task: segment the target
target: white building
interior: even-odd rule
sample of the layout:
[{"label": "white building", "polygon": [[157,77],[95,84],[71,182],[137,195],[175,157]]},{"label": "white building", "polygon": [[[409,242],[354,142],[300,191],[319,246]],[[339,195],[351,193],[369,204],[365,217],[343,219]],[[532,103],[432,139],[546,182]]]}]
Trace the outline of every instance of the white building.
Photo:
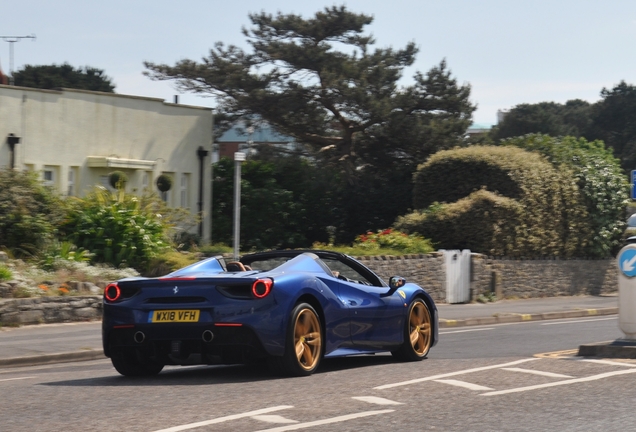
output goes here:
[{"label": "white building", "polygon": [[[194,214],[201,212],[203,220],[199,229],[204,241],[210,240],[210,201],[211,195],[210,152],[213,140],[212,109],[168,103],[159,99],[71,89],[49,90],[0,85],[0,169],[13,168],[39,172],[43,181],[66,195],[83,196],[96,185],[108,185],[108,173],[117,170],[125,172],[129,180],[126,186],[127,192],[140,193],[145,189],[157,191],[155,182],[158,175],[165,174],[172,178],[172,189],[162,196],[170,206],[187,208]],[[11,151],[10,134],[20,139]]]}]

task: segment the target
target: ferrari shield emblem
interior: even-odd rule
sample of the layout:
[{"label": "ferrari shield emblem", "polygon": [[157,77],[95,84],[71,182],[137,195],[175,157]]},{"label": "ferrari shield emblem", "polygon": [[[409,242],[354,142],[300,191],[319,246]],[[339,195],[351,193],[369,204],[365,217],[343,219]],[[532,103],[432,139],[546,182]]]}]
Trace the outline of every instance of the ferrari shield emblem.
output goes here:
[{"label": "ferrari shield emblem", "polygon": [[401,291],[403,290],[399,290],[397,291],[400,296],[405,299],[406,299],[406,295],[405,292]]}]

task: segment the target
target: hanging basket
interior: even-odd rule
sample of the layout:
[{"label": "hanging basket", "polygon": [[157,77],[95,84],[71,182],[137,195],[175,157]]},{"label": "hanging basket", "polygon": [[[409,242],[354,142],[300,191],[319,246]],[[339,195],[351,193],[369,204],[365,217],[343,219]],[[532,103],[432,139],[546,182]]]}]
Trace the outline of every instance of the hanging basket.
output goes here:
[{"label": "hanging basket", "polygon": [[170,190],[172,186],[172,178],[167,175],[163,174],[162,174],[157,177],[156,183],[158,190],[162,192],[166,192]]},{"label": "hanging basket", "polygon": [[120,171],[114,171],[109,174],[109,182],[110,186],[114,188],[119,190],[124,189],[128,181],[128,177],[124,172]]}]

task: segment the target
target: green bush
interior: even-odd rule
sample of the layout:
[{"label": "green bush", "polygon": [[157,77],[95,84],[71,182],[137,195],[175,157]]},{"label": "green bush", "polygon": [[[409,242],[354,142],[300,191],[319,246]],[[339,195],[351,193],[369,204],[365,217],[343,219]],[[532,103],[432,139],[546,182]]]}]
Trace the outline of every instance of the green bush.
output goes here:
[{"label": "green bush", "polygon": [[183,253],[173,250],[165,250],[165,251],[149,260],[145,268],[141,273],[143,276],[150,277],[156,277],[164,275],[192,264],[200,260],[201,258],[199,254]]},{"label": "green bush", "polygon": [[69,261],[84,262],[90,262],[92,255],[89,251],[82,249],[78,249],[76,245],[67,241],[62,242],[55,240],[48,244],[39,255],[40,262],[39,263],[40,268],[49,271],[53,269],[56,261],[60,259]]},{"label": "green bush", "polygon": [[13,275],[11,270],[5,266],[4,265],[0,265],[0,281],[7,281],[12,279]]},{"label": "green bush", "polygon": [[533,134],[501,141],[500,145],[517,147],[542,154],[558,169],[563,165],[572,171],[585,204],[590,231],[590,236],[586,241],[584,255],[594,257],[607,257],[620,246],[625,224],[624,217],[629,195],[629,185],[620,165],[620,160],[616,159],[610,149],[606,149],[602,141],[589,142],[582,138],[567,137],[555,138],[545,135]]},{"label": "green bush", "polygon": [[[448,248],[451,243],[461,248],[469,248],[463,237],[472,238],[470,249],[481,253],[529,256],[582,256],[591,238],[591,230],[583,197],[580,193],[573,172],[566,166],[556,168],[541,155],[512,147],[475,146],[467,148],[438,152],[424,164],[419,166],[414,179],[414,202],[420,214],[400,219],[395,227],[421,234],[430,239],[440,247]],[[421,212],[437,202],[444,204],[439,212]],[[474,194],[481,190],[490,194]],[[416,219],[420,224],[416,230]]]},{"label": "green bush", "polygon": [[109,182],[110,186],[116,189],[124,189],[128,181],[128,176],[124,172],[120,171],[115,171],[109,174]]},{"label": "green bush", "polygon": [[0,246],[4,246],[16,256],[30,256],[36,254],[46,242],[53,238],[58,223],[63,219],[63,203],[51,189],[43,186],[39,180],[37,173],[8,170],[0,170]]},{"label": "green bush", "polygon": [[69,209],[64,223],[61,228],[67,240],[71,241],[79,248],[89,250],[93,254],[92,262],[107,263],[119,267],[144,268],[148,261],[169,246],[166,238],[168,227],[165,221],[152,205],[142,206],[141,198],[122,192],[112,193],[102,188],[97,188],[83,199],[70,198]]},{"label": "green bush", "polygon": [[518,251],[520,246],[518,242],[522,237],[517,235],[516,229],[518,222],[523,216],[523,208],[519,202],[513,199],[501,196],[485,190],[480,190],[454,203],[446,204],[433,203],[427,210],[414,212],[399,218],[394,225],[397,229],[407,232],[416,232],[424,236],[435,239],[437,247],[441,249],[468,249],[495,256],[513,255]]},{"label": "green bush", "polygon": [[428,253],[434,251],[434,247],[429,240],[415,234],[410,235],[393,229],[380,230],[376,233],[370,232],[357,236],[354,242],[353,247],[367,250],[371,252],[383,249],[388,249],[398,251],[405,254],[419,254]]},{"label": "green bush", "polygon": [[158,190],[162,192],[166,192],[170,190],[172,186],[172,178],[166,174],[162,174],[157,177],[156,183]]}]

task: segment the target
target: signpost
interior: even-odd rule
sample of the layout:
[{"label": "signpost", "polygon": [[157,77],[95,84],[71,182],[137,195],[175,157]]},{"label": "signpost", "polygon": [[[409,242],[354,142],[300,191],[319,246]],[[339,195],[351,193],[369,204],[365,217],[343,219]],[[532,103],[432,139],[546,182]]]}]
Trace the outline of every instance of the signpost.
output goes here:
[{"label": "signpost", "polygon": [[631,173],[631,199],[636,200],[636,170],[632,170]]},{"label": "signpost", "polygon": [[625,339],[632,341],[636,341],[636,244],[629,244],[622,248],[617,257],[617,262],[619,269],[618,285],[619,291],[619,327],[625,334]]}]

